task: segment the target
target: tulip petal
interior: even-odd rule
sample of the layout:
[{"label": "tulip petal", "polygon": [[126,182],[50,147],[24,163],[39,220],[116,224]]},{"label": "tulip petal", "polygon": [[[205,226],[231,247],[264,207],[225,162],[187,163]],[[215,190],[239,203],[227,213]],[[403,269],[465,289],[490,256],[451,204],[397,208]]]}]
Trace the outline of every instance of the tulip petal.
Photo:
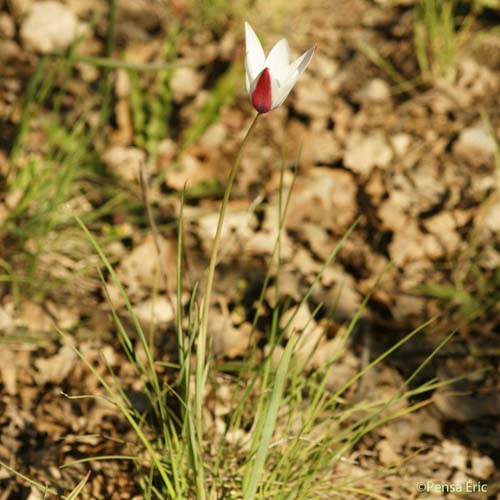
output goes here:
[{"label": "tulip petal", "polygon": [[253,81],[263,69],[265,60],[265,54],[261,44],[257,36],[249,23],[245,22],[246,55],[245,64],[246,64],[247,80],[247,88],[249,83]]},{"label": "tulip petal", "polygon": [[265,66],[269,68],[274,77],[281,81],[286,77],[286,73],[290,64],[290,49],[287,41],[284,37],[276,43],[269,53],[265,62]]},{"label": "tulip petal", "polygon": [[258,77],[257,81],[252,84],[253,88],[251,96],[254,108],[260,113],[266,113],[272,109],[272,80],[270,74],[269,69],[265,68]]},{"label": "tulip petal", "polygon": [[289,95],[293,87],[297,81],[300,75],[297,69],[293,69],[293,71],[290,75],[285,81],[280,84],[278,89],[276,89],[272,82],[272,110],[280,106]]},{"label": "tulip petal", "polygon": [[313,47],[312,47],[303,54],[292,63],[291,66],[299,72],[299,75],[303,73],[309,64],[314,54],[317,47],[315,44]]}]

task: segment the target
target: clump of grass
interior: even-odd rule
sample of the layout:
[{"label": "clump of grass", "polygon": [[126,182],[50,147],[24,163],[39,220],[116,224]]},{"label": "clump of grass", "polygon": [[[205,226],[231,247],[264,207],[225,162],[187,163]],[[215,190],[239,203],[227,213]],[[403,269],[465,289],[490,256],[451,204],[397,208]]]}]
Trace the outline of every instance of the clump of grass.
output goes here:
[{"label": "clump of grass", "polygon": [[[159,360],[155,359],[154,340],[145,335],[109,261],[97,241],[80,220],[80,225],[91,242],[112,279],[119,289],[134,325],[139,344],[146,354],[145,364],[136,353],[137,348],[114,308],[113,313],[124,351],[143,382],[154,419],[146,418],[135,409],[111,369],[112,383],[100,374],[75,347],[76,352],[99,380],[109,400],[113,402],[134,430],[149,459],[148,463],[133,457],[140,475],[139,483],[145,495],[161,498],[242,498],[248,500],[256,498],[284,498],[305,499],[322,498],[328,491],[339,495],[370,494],[366,478],[335,478],[335,468],[365,435],[381,425],[425,406],[427,401],[407,405],[410,398],[434,389],[443,383],[433,380],[415,389],[410,387],[415,377],[449,339],[445,339],[390,399],[351,403],[344,397],[361,378],[411,338],[427,328],[432,320],[421,325],[355,375],[333,394],[327,388],[327,381],[340,357],[369,297],[349,324],[339,335],[338,351],[325,366],[313,373],[306,373],[297,349],[299,334],[290,329],[291,320],[282,322],[289,306],[277,304],[273,310],[267,334],[268,348],[264,355],[253,345],[248,356],[231,366],[232,378],[224,378],[232,394],[223,429],[207,423],[206,388],[220,385],[220,374],[211,362],[206,337],[200,335],[205,316],[197,305],[194,292],[186,314],[181,304],[182,270],[182,232],[183,218],[181,212],[179,222],[179,239],[177,327],[178,349],[176,362],[168,364],[176,370],[175,381],[170,383],[158,376]],[[339,242],[315,281],[304,296],[305,301],[323,272],[334,259],[354,225]],[[289,198],[280,207],[280,228],[282,228]],[[177,400],[180,410],[173,415],[169,403]],[[209,303],[210,286],[203,295],[204,304]],[[78,462],[89,462],[107,457],[89,457]],[[260,298],[265,296],[268,282],[266,278]],[[278,238],[275,249],[280,262]],[[256,306],[255,317],[262,310]]]},{"label": "clump of grass", "polygon": [[[474,21],[484,8],[493,8],[480,0],[471,6],[465,6],[456,0],[422,0],[415,3],[413,28],[414,52],[418,63],[419,73],[413,78],[407,78],[387,59],[380,54],[375,47],[361,40],[357,42],[358,49],[374,64],[382,70],[391,80],[394,84],[393,93],[407,92],[412,93],[423,83],[433,85],[443,81],[452,84],[456,81],[460,59],[464,57],[471,48],[481,40],[487,33],[474,30]],[[457,12],[468,8],[467,13],[461,16]]]},{"label": "clump of grass", "polygon": [[[78,98],[65,88],[65,82],[70,80],[73,64],[59,58],[47,57],[41,60],[28,86],[24,97],[23,110],[17,136],[13,144],[8,161],[9,166],[5,179],[5,198],[8,209],[0,224],[0,243],[3,248],[0,279],[11,284],[14,295],[19,298],[28,296],[33,300],[40,301],[49,293],[55,290],[64,293],[61,287],[67,282],[78,278],[95,265],[89,243],[75,227],[72,211],[78,213],[88,225],[108,216],[114,208],[125,202],[125,196],[110,184],[102,182],[103,173],[93,142],[101,124],[97,107],[98,99]],[[99,195],[103,202],[95,209],[86,199],[85,194],[96,189],[99,185]],[[76,105],[68,112],[62,110],[63,102],[72,99]],[[54,258],[60,263],[56,267]]]},{"label": "clump of grass", "polygon": [[[0,264],[0,280],[9,283],[15,296],[19,299],[27,296],[36,301],[42,301],[47,294],[56,291],[63,294],[62,284],[79,277],[95,265],[89,243],[75,227],[73,214],[77,213],[85,223],[103,227],[102,221],[127,202],[127,212],[132,212],[125,193],[109,181],[110,174],[103,169],[96,148],[96,140],[110,118],[112,95],[112,72],[118,69],[128,71],[132,76],[131,104],[135,126],[134,131],[136,143],[150,150],[155,150],[159,140],[168,134],[168,119],[171,109],[169,78],[176,63],[135,65],[110,57],[114,46],[114,26],[116,14],[116,1],[110,4],[110,26],[106,46],[106,57],[78,56],[73,46],[68,53],[53,52],[42,57],[37,65],[24,94],[21,118],[10,152],[4,186],[7,209],[0,223],[0,243],[4,250]],[[75,96],[67,84],[74,78],[75,65],[82,62],[99,68],[103,77],[97,94],[87,89],[92,98]],[[145,92],[139,82],[138,72],[153,74],[159,92],[154,95]],[[171,62],[175,57],[175,31],[165,42],[165,57]],[[58,255],[67,259],[66,264],[75,263],[74,268],[65,270],[65,265],[54,266],[54,257]],[[100,240],[102,244],[117,236],[116,232],[107,231]],[[86,197],[90,193],[98,206],[92,206]],[[65,108],[71,100],[71,111]]]},{"label": "clump of grass", "polygon": [[[130,94],[130,106],[132,115],[134,142],[137,146],[145,148],[150,155],[154,155],[158,144],[161,140],[169,135],[169,123],[173,109],[172,94],[170,83],[173,72],[173,66],[157,70],[148,80],[148,85],[144,86],[144,81],[142,67],[138,71],[127,69],[131,83]],[[167,61],[173,61],[177,56],[176,38],[179,29],[177,23],[173,22],[164,43],[164,56]],[[153,92],[150,87],[155,87]]]},{"label": "clump of grass", "polygon": [[432,82],[444,80],[452,84],[456,78],[459,58],[463,56],[465,47],[472,37],[472,25],[474,18],[472,13],[468,15],[458,24],[456,12],[457,0],[423,0],[415,6],[414,44],[416,55],[423,78]]}]

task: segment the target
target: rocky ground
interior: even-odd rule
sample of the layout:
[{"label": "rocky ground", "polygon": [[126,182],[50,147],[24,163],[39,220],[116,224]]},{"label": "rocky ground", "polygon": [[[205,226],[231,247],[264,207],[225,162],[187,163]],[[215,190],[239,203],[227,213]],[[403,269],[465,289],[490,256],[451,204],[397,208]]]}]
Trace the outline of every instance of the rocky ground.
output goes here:
[{"label": "rocky ground", "polygon": [[[103,68],[80,59],[68,71],[54,54],[46,59],[42,74],[55,80],[39,107],[25,101],[44,54],[67,49],[77,36],[82,39],[73,51],[79,56],[100,57],[106,55],[108,7],[101,1],[0,1],[0,165],[1,266],[5,273],[0,285],[0,460],[42,483],[77,484],[86,467],[59,469],[59,465],[87,455],[133,454],[135,446],[129,429],[110,404],[61,396],[99,393],[98,382],[78,360],[69,345],[75,342],[104,375],[107,361],[116,370],[125,386],[140,394],[140,388],[115,339],[111,312],[95,268],[99,261],[77,229],[60,231],[57,216],[42,240],[34,235],[21,239],[15,227],[29,228],[30,211],[22,209],[27,180],[15,182],[33,163],[50,154],[53,139],[46,126],[55,114],[61,123],[99,123],[103,80],[111,81],[111,116],[91,143],[88,158],[98,166],[71,198],[72,207],[84,215],[100,209],[120,190],[122,197],[111,212],[88,222],[91,230],[107,241],[106,248],[141,322],[164,330],[163,355],[167,359],[172,345],[168,340],[173,313],[169,297],[176,288],[178,193],[188,185],[185,219],[185,293],[204,276],[216,223],[221,187],[254,113],[244,89],[244,16],[263,36],[267,50],[285,33],[296,56],[317,42],[315,57],[284,106],[261,118],[242,160],[225,227],[210,330],[216,359],[238,358],[245,355],[253,306],[269,264],[277,234],[280,177],[292,194],[282,238],[281,297],[298,303],[345,232],[359,220],[301,312],[305,320],[323,303],[312,325],[322,325],[331,317],[331,336],[357,313],[366,294],[373,293],[350,342],[350,348],[330,382],[332,390],[407,333],[437,314],[433,323],[360,383],[352,397],[390,396],[448,333],[457,332],[413,383],[417,384],[435,376],[444,380],[470,373],[464,380],[432,393],[431,404],[373,432],[335,474],[371,474],[380,498],[424,498],[417,483],[475,484],[477,491],[433,492],[430,498],[500,498],[500,403],[499,378],[500,202],[498,184],[500,121],[500,38],[494,28],[500,20],[499,9],[479,9],[472,20],[470,2],[461,2],[456,12],[456,44],[450,64],[423,71],[415,51],[416,2],[352,0],[297,2],[257,1],[245,11],[195,10],[188,2],[118,1],[113,55],[132,64],[158,64],[174,59],[182,64],[161,72]],[[95,498],[131,498],[138,493],[127,464],[112,461],[94,463],[90,488]],[[157,247],[145,220],[137,174],[143,165],[154,217],[160,229],[167,281],[158,280]],[[36,489],[0,467],[0,499],[43,498]],[[323,363],[332,338],[323,337],[308,370]],[[126,317],[120,293],[106,274],[114,306]],[[266,295],[266,312],[275,304],[273,284]],[[70,333],[72,341],[60,339],[56,327]],[[19,277],[30,275],[30,287],[23,287]],[[28,202],[34,211],[42,205],[35,199]],[[99,188],[104,179],[113,184],[108,190]]]}]

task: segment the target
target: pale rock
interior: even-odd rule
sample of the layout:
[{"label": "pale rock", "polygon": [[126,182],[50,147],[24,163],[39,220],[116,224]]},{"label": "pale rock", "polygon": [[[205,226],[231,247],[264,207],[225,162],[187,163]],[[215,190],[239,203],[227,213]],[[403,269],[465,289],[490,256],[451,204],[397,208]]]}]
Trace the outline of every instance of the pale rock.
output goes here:
[{"label": "pale rock", "polygon": [[462,209],[458,208],[457,208],[452,211],[456,224],[457,227],[462,227],[469,223],[472,217],[472,216],[469,210]]},{"label": "pale rock", "polygon": [[47,53],[54,50],[63,50],[67,49],[79,33],[80,28],[78,19],[74,13],[67,7],[63,4],[52,0],[48,0],[35,3],[22,23],[20,32],[20,36],[25,48],[34,50],[40,53]]},{"label": "pale rock", "polygon": [[[0,38],[0,67],[7,68],[15,61],[22,59],[22,50],[15,40],[4,39]],[[15,101],[15,97],[20,94],[20,82],[14,78],[5,77],[2,81],[5,93],[4,94],[3,99],[5,103],[11,103]],[[5,171],[2,164],[4,164],[4,159],[0,157],[0,171]],[[19,113],[16,110],[16,117]]]},{"label": "pale rock", "polygon": [[[265,228],[250,235],[244,246],[244,250],[245,254],[258,256],[267,255],[272,255],[276,247],[276,243],[279,232],[279,227],[275,226],[268,229]],[[286,232],[282,232],[281,239],[281,258],[286,260],[292,255],[294,255],[294,245],[290,237]]]},{"label": "pale rock", "polygon": [[320,132],[309,130],[304,133],[300,139],[303,144],[303,149],[301,155],[301,162],[308,164],[313,164],[324,163],[331,164],[341,158],[341,150],[331,130],[324,130]]},{"label": "pale rock", "polygon": [[371,198],[372,202],[375,206],[379,206],[383,199],[386,192],[386,189],[383,177],[380,171],[374,171],[370,177],[365,185],[365,191],[367,195]]},{"label": "pale rock", "polygon": [[393,239],[389,245],[389,253],[393,262],[398,266],[401,266],[412,261],[422,260],[425,256],[425,249],[423,243],[424,237],[414,222],[407,221],[409,222],[398,231],[394,233]]},{"label": "pale rock", "polygon": [[119,359],[114,350],[112,346],[108,345],[104,345],[101,350],[101,354],[105,361],[108,366],[115,366]]},{"label": "pale rock", "polygon": [[61,347],[57,354],[49,358],[37,358],[34,362],[38,372],[36,379],[36,382],[39,386],[48,383],[60,384],[70,373],[73,369],[77,361],[77,355],[72,348],[71,345],[66,344]]},{"label": "pale rock", "polygon": [[312,296],[315,301],[324,303],[329,314],[334,313],[333,317],[340,319],[351,318],[360,308],[362,299],[357,289],[357,285],[352,275],[343,270],[341,266],[335,264],[325,269],[321,279],[321,284],[326,290],[317,289],[312,291]]},{"label": "pale rock", "polygon": [[456,222],[452,214],[446,211],[442,211],[436,215],[425,220],[424,222],[424,226],[430,233],[434,235],[445,250],[449,254],[456,252],[460,246],[461,240],[456,230]]},{"label": "pale rock", "polygon": [[[289,270],[284,272],[280,271],[279,286],[279,292],[282,298],[288,296],[297,302],[300,302],[302,298],[300,291],[302,287],[301,282],[301,277],[295,270]],[[276,285],[272,285],[267,288],[265,296],[266,302],[273,308],[277,307],[276,292]]]},{"label": "pale rock", "polygon": [[146,157],[145,151],[137,148],[116,145],[109,148],[103,155],[102,159],[106,166],[117,175],[128,181],[133,182],[139,179],[140,166],[144,164]]},{"label": "pale rock", "polygon": [[[470,477],[468,477],[466,473],[460,470],[459,470],[455,472],[451,478],[450,483],[459,485],[458,484],[462,485],[462,489],[466,489],[466,484],[469,483],[473,483],[473,482]],[[461,497],[454,497],[456,498],[451,497],[453,499],[451,500],[456,500]],[[445,497],[440,497],[444,500]],[[450,498],[448,495],[447,498]]]},{"label": "pale rock", "polygon": [[238,449],[247,452],[250,450],[251,440],[248,433],[241,428],[236,428],[232,427],[224,436],[225,441],[233,445],[238,445]]},{"label": "pale rock", "polygon": [[193,188],[204,182],[212,182],[216,176],[215,167],[215,162],[208,162],[201,161],[196,155],[186,152],[178,157],[178,168],[168,170],[165,182],[171,188],[181,192],[185,188]]},{"label": "pale rock", "polygon": [[222,59],[228,60],[232,60],[233,55],[238,42],[236,34],[233,30],[227,30],[220,41],[219,48],[219,53]]},{"label": "pale rock", "polygon": [[471,468],[472,474],[480,479],[485,480],[489,478],[493,474],[495,470],[495,465],[492,459],[488,456],[477,456],[472,458],[471,463]]},{"label": "pale rock", "polygon": [[[341,354],[329,372],[326,384],[326,388],[330,391],[334,393],[342,388],[358,374],[361,369],[361,364],[359,358],[349,351],[345,350]],[[329,360],[331,363],[332,359]]]},{"label": "pale rock", "polygon": [[488,229],[492,232],[496,232],[500,231],[500,203],[497,202],[489,207],[485,215],[484,223]]},{"label": "pale rock", "polygon": [[332,97],[324,85],[324,81],[314,77],[309,74],[305,74],[301,79],[301,83],[293,90],[297,97],[293,101],[295,109],[300,113],[316,117],[328,117],[332,108]]},{"label": "pale rock", "polygon": [[436,82],[435,90],[429,94],[428,104],[432,111],[434,113],[438,115],[446,115],[447,113],[454,112],[458,109],[462,109],[471,105],[471,96],[464,88],[460,88],[448,81],[444,80],[441,80]]},{"label": "pale rock", "polygon": [[387,466],[392,465],[396,465],[401,463],[401,458],[399,454],[395,451],[391,444],[387,439],[383,439],[377,443],[376,447],[379,453],[379,459],[382,464]]},{"label": "pale rock", "polygon": [[302,303],[297,306],[289,309],[282,315],[280,323],[280,328],[288,327],[287,330],[286,337],[289,338],[292,332],[300,332],[304,334],[314,329],[317,324],[311,314],[309,306],[305,303]]},{"label": "pale rock", "polygon": [[404,133],[399,133],[392,136],[390,140],[393,147],[397,155],[401,156],[405,155],[411,142],[411,135]]},{"label": "pale rock", "polygon": [[219,417],[230,414],[232,410],[232,407],[231,403],[233,395],[232,389],[229,385],[221,384],[217,389],[217,393],[216,397],[217,401],[217,405],[214,409],[214,413]]},{"label": "pale rock", "polygon": [[492,175],[481,176],[477,176],[471,175],[468,180],[468,183],[470,190],[471,195],[475,197],[476,199],[481,200],[485,198],[490,190],[496,189],[498,185],[497,181],[496,176]]},{"label": "pale rock", "polygon": [[457,443],[454,443],[448,440],[444,440],[442,444],[443,456],[444,461],[451,467],[458,469],[460,471],[465,471],[467,467],[467,450],[461,445]]},{"label": "pale rock", "polygon": [[393,190],[390,194],[388,199],[383,201],[378,210],[378,214],[383,223],[385,228],[397,231],[403,228],[407,224],[408,216],[406,212],[410,208],[411,200],[407,193],[400,190]]},{"label": "pale rock", "polygon": [[214,149],[219,147],[226,142],[227,134],[227,128],[222,122],[218,122],[211,125],[202,136],[199,141],[199,144],[204,147],[211,149]]},{"label": "pale rock", "polygon": [[[248,241],[253,237],[257,224],[257,220],[253,212],[240,210],[236,212],[231,212],[226,215],[225,222],[220,235],[221,258],[226,258],[235,257],[241,255]],[[219,218],[219,213],[213,212],[200,217],[198,221],[198,235],[205,253],[209,255],[212,249],[213,241],[215,236]]]},{"label": "pale rock", "polygon": [[116,71],[115,84],[115,93],[118,98],[125,98],[129,96],[131,87],[130,76],[128,72],[124,69],[119,69]]},{"label": "pale rock", "polygon": [[294,349],[295,358],[294,359],[294,366],[304,369],[310,369],[318,366],[317,360],[315,359],[315,355],[322,350],[324,342],[325,330],[323,326],[316,326],[301,333]]},{"label": "pale rock", "polygon": [[[346,327],[340,327],[333,338],[328,339],[324,336],[318,349],[315,350],[307,367],[309,369],[323,369],[334,361],[344,356],[348,353],[347,348],[348,334]],[[325,334],[325,323],[322,327],[323,334]]]},{"label": "pale rock", "polygon": [[159,142],[157,148],[157,154],[161,159],[161,163],[170,163],[174,158],[176,154],[177,150],[177,145],[171,138],[166,138]]},{"label": "pale rock", "polygon": [[314,66],[317,73],[320,74],[323,80],[333,79],[338,72],[339,64],[336,60],[331,57],[323,55],[320,51],[317,51],[314,57]]},{"label": "pale rock", "polygon": [[[141,243],[140,243],[122,259],[117,270],[117,276],[121,283],[126,287],[129,298],[142,298],[148,290],[164,290],[167,285],[170,291],[174,291],[176,286],[177,256],[177,242],[174,240],[167,240],[159,236],[158,242],[164,266],[160,266],[158,254],[154,239],[152,235],[147,235]],[[108,290],[117,303],[121,304],[120,294],[114,289],[112,281],[108,286]],[[166,283],[162,274],[162,267],[166,274],[169,283]]]},{"label": "pale rock", "polygon": [[396,297],[395,305],[391,308],[395,321],[405,321],[409,318],[421,319],[425,306],[425,299],[416,295],[405,295],[401,294]]},{"label": "pale rock", "polygon": [[[0,379],[3,385],[3,391],[9,395],[17,395],[17,382],[19,367],[19,357],[16,353],[4,348],[4,349],[0,351]],[[13,362],[14,358],[16,362]]]},{"label": "pale rock", "polygon": [[75,66],[77,68],[82,80],[88,83],[95,82],[99,78],[101,74],[99,70],[95,65],[83,63],[76,63]]},{"label": "pale rock", "polygon": [[294,348],[296,367],[305,368],[305,364],[311,357],[318,346],[324,335],[324,328],[318,325],[313,317],[307,304],[303,303],[296,307],[288,310],[282,315],[280,326],[287,329],[285,334],[286,338],[290,338],[292,334],[298,334],[298,339]]},{"label": "pale rock", "polygon": [[496,145],[495,141],[484,127],[478,126],[465,128],[461,133],[453,148],[454,152],[474,165],[491,162],[496,151]]},{"label": "pale rock", "polygon": [[393,153],[386,140],[383,131],[376,131],[366,135],[361,134],[359,131],[355,130],[348,136],[344,158],[344,163],[346,167],[359,174],[364,175],[368,175],[373,168],[377,166],[385,169],[390,163],[393,157]]},{"label": "pale rock", "polygon": [[149,325],[165,325],[174,319],[175,314],[172,301],[168,299],[165,295],[160,295],[146,300],[138,304],[133,307],[135,313],[140,322]]},{"label": "pale rock", "polygon": [[456,86],[462,90],[469,97],[469,104],[473,98],[479,98],[499,92],[498,91],[498,80],[495,74],[487,67],[478,63],[474,58],[470,57],[460,58],[458,63],[459,71],[458,81]]},{"label": "pale rock", "polygon": [[357,186],[353,175],[348,172],[324,167],[315,167],[304,176],[300,176],[294,186],[286,221],[286,228],[299,230],[305,219],[312,223],[318,223],[326,230],[331,230],[339,234],[344,232],[354,220],[357,212]]},{"label": "pale rock", "polygon": [[13,188],[5,197],[5,205],[8,209],[13,210],[15,209],[23,197],[23,190]]},{"label": "pale rock", "polygon": [[413,182],[413,189],[407,193],[411,197],[412,209],[412,214],[416,215],[420,212],[431,210],[436,207],[445,196],[446,189],[446,185],[440,181],[435,171],[433,173],[430,166],[419,165],[415,168],[410,177]]},{"label": "pale rock", "polygon": [[27,301],[22,303],[21,308],[21,313],[16,320],[16,324],[27,328],[32,331],[41,332],[49,332],[54,331],[54,322],[52,318],[45,310],[42,306],[33,302]]},{"label": "pale rock", "polygon": [[194,96],[199,92],[203,78],[202,74],[198,72],[193,68],[189,67],[180,67],[175,70],[171,79],[170,84],[174,97],[175,101],[181,101],[188,97]]},{"label": "pale rock", "polygon": [[41,490],[38,486],[32,486],[28,498],[27,496],[27,500],[42,500],[44,497]]},{"label": "pale rock", "polygon": [[320,260],[324,261],[328,258],[334,247],[336,242],[322,227],[317,224],[313,224],[305,221],[298,230],[300,237],[308,244],[312,251]]},{"label": "pale rock", "polygon": [[14,326],[14,319],[6,308],[0,306],[0,331],[5,331]]},{"label": "pale rock", "polygon": [[249,344],[250,334],[252,330],[252,326],[248,323],[244,323],[237,328],[232,325],[230,315],[224,305],[222,312],[218,312],[214,309],[211,310],[208,323],[208,333],[210,337],[211,346],[214,354],[220,356],[225,356],[232,358],[243,355]]},{"label": "pale rock", "polygon": [[405,293],[414,293],[416,287],[427,281],[429,276],[433,269],[433,265],[427,258],[422,260],[413,261],[407,263],[404,270],[405,271],[404,278],[398,285],[399,291]]},{"label": "pale rock", "polygon": [[45,306],[47,310],[53,317],[58,327],[63,330],[68,330],[76,326],[80,319],[80,313],[78,309],[66,306],[50,301],[46,301]]},{"label": "pale rock", "polygon": [[297,249],[297,245],[293,245],[292,250],[292,257],[289,263],[290,268],[295,270],[299,268],[301,273],[305,278],[310,284],[315,278],[317,274],[321,268],[321,264],[315,259],[313,257],[310,251],[301,246]]},{"label": "pale rock", "polygon": [[378,78],[374,78],[367,83],[363,88],[356,93],[355,98],[359,101],[384,102],[389,100],[391,96],[391,93],[389,85],[385,80]]},{"label": "pale rock", "polygon": [[444,255],[444,250],[438,239],[435,235],[431,234],[427,234],[424,238],[423,243],[427,256],[432,260],[436,260],[442,258]]},{"label": "pale rock", "polygon": [[[125,153],[125,147],[131,144],[133,140],[133,122],[132,113],[129,100],[125,98],[117,99],[115,106],[115,113],[116,129],[112,134],[111,141],[115,147],[123,147]],[[117,168],[118,172],[120,172],[120,165],[118,162]]]}]

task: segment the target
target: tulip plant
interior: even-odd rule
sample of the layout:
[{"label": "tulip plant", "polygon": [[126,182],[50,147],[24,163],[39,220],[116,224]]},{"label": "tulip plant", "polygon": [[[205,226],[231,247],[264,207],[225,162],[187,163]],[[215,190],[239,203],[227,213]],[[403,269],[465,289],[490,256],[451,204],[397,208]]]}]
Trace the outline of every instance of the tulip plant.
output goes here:
[{"label": "tulip plant", "polygon": [[246,86],[251,98],[252,103],[257,112],[243,140],[235,160],[230,171],[219,216],[210,259],[206,287],[203,299],[197,348],[197,357],[195,389],[195,422],[198,438],[201,443],[202,435],[202,394],[207,375],[206,348],[209,307],[215,272],[218,250],[227,207],[236,174],[244,148],[256,125],[259,116],[276,108],[282,104],[291,91],[300,76],[308,66],[317,47],[313,46],[290,65],[290,50],[287,40],[283,38],[276,43],[266,58],[262,46],[250,24],[245,22],[246,52],[245,63],[246,71]]}]

